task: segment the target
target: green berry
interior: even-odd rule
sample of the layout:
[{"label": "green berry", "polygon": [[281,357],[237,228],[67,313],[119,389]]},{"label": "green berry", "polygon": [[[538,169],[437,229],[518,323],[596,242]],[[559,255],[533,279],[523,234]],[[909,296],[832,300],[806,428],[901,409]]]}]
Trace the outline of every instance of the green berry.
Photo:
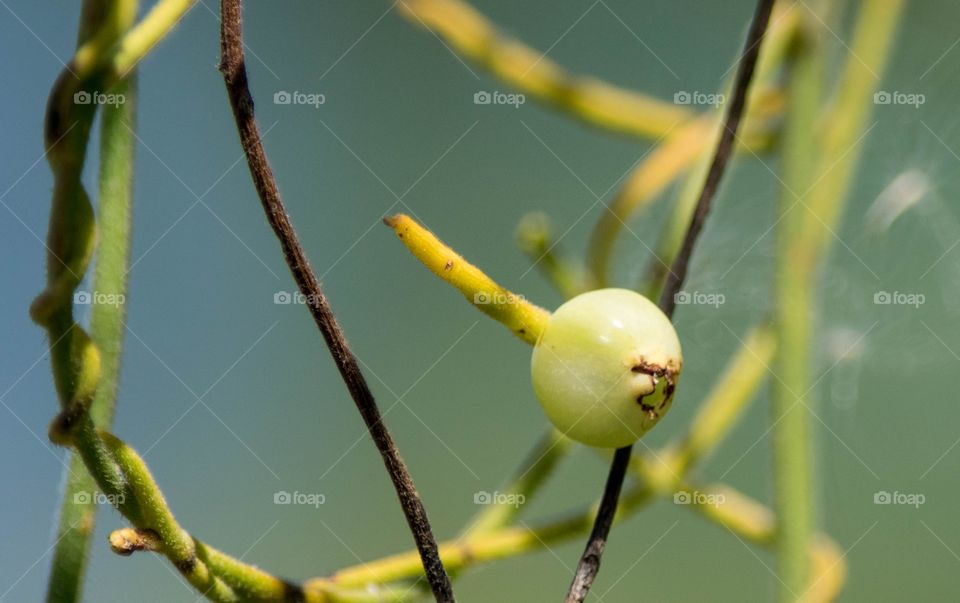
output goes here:
[{"label": "green berry", "polygon": [[531,366],[534,390],[547,416],[560,431],[575,440],[596,447],[619,448],[633,443],[656,424],[669,410],[682,366],[681,346],[671,322],[655,304],[638,293],[623,289],[601,289],[582,294],[568,301],[554,312],[534,348]]}]

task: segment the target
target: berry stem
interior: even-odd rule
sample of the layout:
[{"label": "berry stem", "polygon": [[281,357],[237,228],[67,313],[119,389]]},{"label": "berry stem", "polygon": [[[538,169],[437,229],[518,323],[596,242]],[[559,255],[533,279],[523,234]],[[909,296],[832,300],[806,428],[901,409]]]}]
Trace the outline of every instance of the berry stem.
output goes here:
[{"label": "berry stem", "polygon": [[[682,286],[688,271],[690,258],[732,153],[737,131],[742,117],[761,46],[775,0],[759,0],[757,4],[739,64],[733,87],[733,97],[728,106],[723,130],[679,253],[673,262],[661,295],[659,305],[668,318],[672,316],[675,305],[674,297]],[[632,452],[632,445],[617,450],[612,463],[593,530],[582,555],[566,598],[566,603],[581,603],[585,598],[598,572],[602,555],[615,512],[626,468]]]}]

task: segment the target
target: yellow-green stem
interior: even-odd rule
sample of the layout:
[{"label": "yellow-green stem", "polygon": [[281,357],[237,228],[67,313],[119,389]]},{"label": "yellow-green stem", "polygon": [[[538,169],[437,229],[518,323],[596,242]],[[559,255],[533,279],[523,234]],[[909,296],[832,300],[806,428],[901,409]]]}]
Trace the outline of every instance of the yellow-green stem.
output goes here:
[{"label": "yellow-green stem", "polygon": [[522,295],[517,295],[500,285],[445,244],[431,232],[404,213],[383,219],[385,224],[394,230],[399,238],[412,254],[437,276],[459,290],[468,301],[482,312],[507,327],[518,337],[531,345],[535,344],[546,325],[550,315],[548,311],[527,301]]},{"label": "yellow-green stem", "polygon": [[595,284],[579,261],[565,254],[553,234],[549,218],[545,214],[537,212],[522,216],[517,228],[517,240],[520,248],[564,298],[571,298],[579,294],[595,288]]},{"label": "yellow-green stem", "polygon": [[795,195],[809,187],[817,161],[818,146],[814,135],[821,94],[822,66],[822,39],[810,16],[806,34],[797,44],[791,69],[783,152],[784,191],[782,195],[778,228],[778,250],[779,266],[775,275],[776,299],[775,320],[781,345],[774,369],[780,380],[772,384],[772,432],[774,493],[778,519],[776,548],[778,560],[778,601],[793,601],[800,596],[809,572],[809,559],[806,552],[813,534],[813,486],[810,449],[810,427],[807,407],[798,403],[797,396],[806,390],[809,379],[809,347],[812,295],[808,276],[791,264],[798,246],[803,244],[803,209],[797,206]]},{"label": "yellow-green stem", "polygon": [[766,375],[777,347],[777,341],[771,326],[766,324],[756,327],[748,333],[739,349],[714,385],[685,433],[677,443],[670,445],[667,449],[676,460],[678,471],[682,474],[693,464],[715,449],[739,418]]},{"label": "yellow-green stem", "polygon": [[[91,338],[100,351],[101,361],[100,382],[89,410],[93,423],[100,427],[108,427],[112,421],[118,379],[127,286],[133,159],[133,130],[136,111],[136,84],[125,78],[110,91],[125,101],[121,104],[104,106],[103,111],[100,163],[99,218],[99,233],[96,267],[92,290],[97,299],[109,299],[111,303],[93,303],[91,315]],[[80,600],[82,583],[95,523],[96,506],[93,497],[96,485],[79,455],[71,451],[59,521],[58,535],[48,585],[47,602],[66,603]]]},{"label": "yellow-green stem", "polygon": [[814,323],[814,296],[817,269],[831,242],[859,158],[877,78],[883,73],[903,3],[899,0],[866,0],[861,6],[846,62],[838,84],[838,96],[823,121],[822,140],[814,139],[823,73],[822,18],[807,18],[807,34],[798,46],[794,58],[784,149],[784,187],[779,228],[776,288],[776,323],[781,346],[775,369],[779,377],[773,388],[773,451],[778,528],[777,535],[779,601],[802,600],[809,580],[810,560],[806,553],[813,538],[815,520],[810,417],[816,404],[806,396],[811,385],[810,356]]},{"label": "yellow-green stem", "polygon": [[674,127],[694,116],[686,107],[660,100],[637,92],[624,90],[599,80],[569,73],[542,53],[500,33],[492,23],[469,4],[460,0],[405,0],[396,6],[414,23],[431,29],[459,54],[485,67],[502,80],[521,91],[594,125],[610,130],[637,136],[656,138],[664,136]]},{"label": "yellow-green stem", "polygon": [[572,444],[571,440],[552,427],[538,442],[529,453],[518,474],[510,484],[502,491],[503,495],[478,514],[464,533],[465,538],[492,531],[507,525],[519,514],[521,507],[530,501],[545,482],[556,466],[566,455]]},{"label": "yellow-green stem", "polygon": [[[723,116],[720,110],[704,116],[702,139],[697,153],[688,155],[685,167],[687,174],[673,203],[673,209],[656,245],[654,253],[641,277],[640,290],[651,299],[657,299],[664,279],[681,246],[688,226],[709,168],[716,141],[721,134]],[[743,131],[735,148],[750,147],[753,143],[747,139],[754,137],[750,130],[756,128],[763,132],[764,128],[753,124],[762,124],[778,113],[782,94],[773,94],[777,74],[796,38],[803,8],[794,4],[779,3],[774,9],[764,45],[758,60],[754,85],[749,95]],[[606,270],[604,264],[600,264],[598,269]]]}]

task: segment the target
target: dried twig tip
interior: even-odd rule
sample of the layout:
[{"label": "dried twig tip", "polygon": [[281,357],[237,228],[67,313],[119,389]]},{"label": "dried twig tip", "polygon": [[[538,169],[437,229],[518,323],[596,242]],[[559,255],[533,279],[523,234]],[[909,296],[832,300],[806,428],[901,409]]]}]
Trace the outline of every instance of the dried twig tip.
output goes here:
[{"label": "dried twig tip", "polygon": [[132,528],[123,528],[114,531],[110,534],[108,539],[113,552],[119,555],[128,556],[137,551],[157,551],[161,549],[161,543],[158,535],[151,530],[140,530]]}]

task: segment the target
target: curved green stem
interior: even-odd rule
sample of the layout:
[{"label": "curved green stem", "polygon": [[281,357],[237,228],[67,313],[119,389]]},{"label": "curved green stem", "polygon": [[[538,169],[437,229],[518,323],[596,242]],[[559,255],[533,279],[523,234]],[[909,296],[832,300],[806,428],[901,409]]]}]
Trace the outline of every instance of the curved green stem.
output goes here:
[{"label": "curved green stem", "polygon": [[[113,413],[122,336],[129,238],[132,141],[133,86],[117,80],[111,57],[137,12],[135,0],[84,4],[77,53],[54,84],[47,107],[44,144],[55,181],[48,237],[47,287],[31,305],[31,316],[47,330],[51,343],[51,360],[62,411],[49,428],[52,440],[75,447],[61,525],[61,541],[56,552],[48,596],[50,601],[72,601],[78,599],[94,520],[91,502],[95,483],[133,524],[160,532],[165,551],[191,583],[214,601],[237,601],[233,589],[211,573],[195,553],[192,539],[175,524],[141,460],[114,437],[98,433],[95,423],[108,423]],[[105,109],[100,200],[102,235],[94,290],[86,299],[94,303],[91,336],[74,320],[74,292],[85,274],[98,238],[92,205],[81,180],[96,104],[91,97],[109,90],[124,97],[113,109]],[[163,35],[174,24],[152,21],[146,37]],[[149,46],[134,47],[128,58],[147,52]],[[92,479],[85,479],[80,460]],[[166,0],[158,8],[176,4]]]},{"label": "curved green stem", "polygon": [[638,92],[621,89],[601,80],[570,73],[540,52],[498,31],[497,27],[468,3],[460,0],[404,0],[396,4],[398,9],[415,24],[428,28],[443,39],[447,45],[460,55],[488,69],[501,80],[527,94],[593,125],[616,132],[643,137],[660,138],[675,126],[693,117],[693,113],[685,107],[660,100]]},{"label": "curved green stem", "polygon": [[537,212],[524,215],[518,224],[516,234],[518,246],[564,298],[572,298],[579,294],[595,288],[595,284],[582,265],[575,259],[566,255],[553,235],[550,220],[545,214]]},{"label": "curved green stem", "polygon": [[522,507],[533,498],[557,465],[566,455],[572,446],[572,441],[556,429],[551,428],[530,451],[521,469],[511,483],[500,494],[504,495],[477,515],[463,535],[466,538],[496,530],[510,524]]},{"label": "curved green stem", "polygon": [[[91,338],[100,351],[101,359],[100,383],[89,410],[93,423],[104,428],[111,424],[116,396],[127,287],[126,271],[129,253],[130,217],[134,142],[132,132],[136,111],[136,85],[131,79],[120,80],[111,92],[124,99],[123,104],[104,106],[101,141],[99,217],[100,231],[95,275],[92,290],[97,297],[110,296],[111,303],[95,303],[92,308],[91,325]],[[47,602],[65,602],[80,600],[82,581],[95,522],[96,506],[92,497],[96,482],[86,469],[79,455],[71,452],[51,573],[48,585]]]}]

